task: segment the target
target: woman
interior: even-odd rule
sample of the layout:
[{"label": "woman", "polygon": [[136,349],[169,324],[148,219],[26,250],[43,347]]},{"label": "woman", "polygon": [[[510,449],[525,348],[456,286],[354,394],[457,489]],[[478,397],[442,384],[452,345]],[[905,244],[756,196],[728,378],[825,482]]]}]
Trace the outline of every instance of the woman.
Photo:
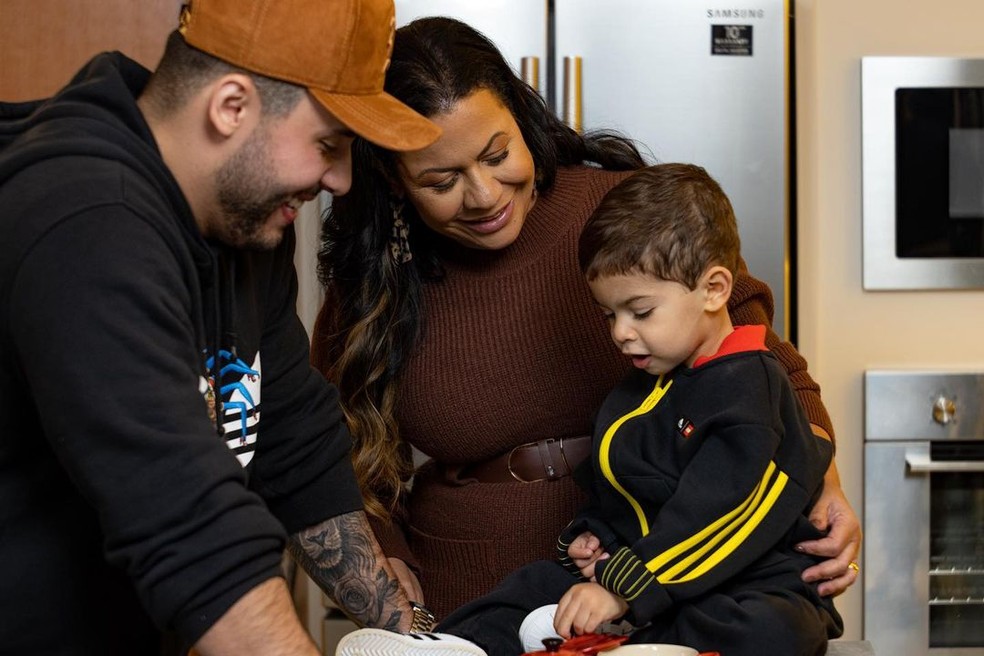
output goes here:
[{"label": "woman", "polygon": [[[514,75],[493,44],[468,26],[447,18],[420,19],[397,32],[385,90],[444,128],[437,143],[415,153],[391,154],[358,140],[353,149],[353,188],[337,200],[326,222],[319,270],[328,293],[314,332],[312,361],[338,385],[355,444],[354,461],[378,538],[412,597],[425,600],[439,617],[486,592],[505,575],[531,560],[552,556],[557,536],[582,502],[570,471],[586,456],[593,412],[629,365],[611,344],[604,319],[592,301],[575,262],[579,230],[606,191],[645,162],[630,141],[612,134],[578,135],[553,117],[537,94]],[[842,592],[858,575],[848,564],[857,554],[861,537],[858,521],[841,491],[833,464],[813,517],[832,534],[806,550],[832,559],[806,571],[804,577],[825,580],[823,594]],[[831,424],[803,359],[770,330],[767,343],[783,363],[816,431],[829,436]],[[728,309],[735,324],[771,324],[772,299],[768,287],[741,271]],[[414,474],[412,446],[430,459]]]}]

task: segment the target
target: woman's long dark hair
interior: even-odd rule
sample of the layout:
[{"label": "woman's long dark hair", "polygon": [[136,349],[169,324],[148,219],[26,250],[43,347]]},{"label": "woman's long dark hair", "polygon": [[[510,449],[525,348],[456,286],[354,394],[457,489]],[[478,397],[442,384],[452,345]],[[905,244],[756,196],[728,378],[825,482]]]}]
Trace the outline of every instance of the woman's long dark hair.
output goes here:
[{"label": "woman's long dark hair", "polygon": [[[398,506],[404,483],[413,474],[409,447],[401,440],[394,414],[399,378],[422,330],[421,296],[423,280],[440,278],[442,269],[436,253],[434,233],[424,226],[410,204],[402,209],[409,226],[413,261],[399,265],[390,254],[389,241],[393,223],[393,203],[400,184],[395,168],[395,156],[358,138],[352,148],[352,187],[347,195],[335,199],[324,223],[319,260],[319,276],[326,289],[325,305],[313,345],[316,362],[322,363],[326,375],[338,386],[344,411],[355,442],[354,463],[370,514],[385,518]],[[423,115],[431,117],[453,110],[458,102],[481,88],[493,92],[513,114],[535,164],[537,188],[541,193],[552,186],[558,166],[592,163],[610,170],[631,170],[645,165],[642,156],[630,140],[610,131],[581,135],[563,124],[548,108],[538,93],[516,76],[492,42],[469,26],[452,18],[421,18],[397,31],[385,90]]]}]

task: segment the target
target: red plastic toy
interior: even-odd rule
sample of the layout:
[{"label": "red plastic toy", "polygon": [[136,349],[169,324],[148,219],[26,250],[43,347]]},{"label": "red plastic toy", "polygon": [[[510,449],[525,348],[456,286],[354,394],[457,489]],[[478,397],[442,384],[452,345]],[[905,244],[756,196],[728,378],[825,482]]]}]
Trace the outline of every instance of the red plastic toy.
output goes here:
[{"label": "red plastic toy", "polygon": [[[630,636],[624,635],[587,633],[572,638],[565,641],[559,638],[552,638],[544,639],[545,649],[540,651],[526,652],[521,656],[594,656],[600,652],[609,650],[619,646],[627,640]],[[720,656],[719,652],[702,652],[698,656]]]},{"label": "red plastic toy", "polygon": [[559,638],[544,639],[545,649],[540,651],[528,652],[521,656],[593,656],[599,652],[615,648],[627,640],[629,636],[609,634],[586,633],[563,641]]}]

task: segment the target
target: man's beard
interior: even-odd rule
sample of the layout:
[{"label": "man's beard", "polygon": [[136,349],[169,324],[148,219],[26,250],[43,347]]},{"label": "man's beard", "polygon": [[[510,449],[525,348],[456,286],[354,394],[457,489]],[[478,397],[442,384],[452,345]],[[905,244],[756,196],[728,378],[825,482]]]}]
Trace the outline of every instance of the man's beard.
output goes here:
[{"label": "man's beard", "polygon": [[225,162],[216,175],[216,185],[220,207],[226,222],[220,228],[220,240],[233,246],[262,250],[274,249],[281,241],[282,231],[272,235],[263,233],[263,228],[268,218],[294,195],[276,183],[274,167],[269,156],[267,132],[260,125],[238,151]]}]

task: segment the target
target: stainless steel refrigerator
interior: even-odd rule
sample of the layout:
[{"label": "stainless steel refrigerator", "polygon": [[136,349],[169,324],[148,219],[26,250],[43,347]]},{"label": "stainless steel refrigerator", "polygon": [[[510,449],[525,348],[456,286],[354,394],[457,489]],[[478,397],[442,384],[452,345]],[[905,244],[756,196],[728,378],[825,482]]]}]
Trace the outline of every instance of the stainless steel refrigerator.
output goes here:
[{"label": "stainless steel refrigerator", "polygon": [[616,128],[643,144],[651,162],[689,162],[701,165],[721,184],[735,206],[745,258],[752,273],[769,284],[776,300],[774,329],[786,338],[795,339],[791,227],[791,127],[790,123],[791,23],[787,0],[750,0],[739,3],[712,3],[684,0],[394,0],[400,26],[419,16],[444,15],[461,19],[486,34],[501,49],[518,73],[534,85],[560,116],[576,129]]}]

